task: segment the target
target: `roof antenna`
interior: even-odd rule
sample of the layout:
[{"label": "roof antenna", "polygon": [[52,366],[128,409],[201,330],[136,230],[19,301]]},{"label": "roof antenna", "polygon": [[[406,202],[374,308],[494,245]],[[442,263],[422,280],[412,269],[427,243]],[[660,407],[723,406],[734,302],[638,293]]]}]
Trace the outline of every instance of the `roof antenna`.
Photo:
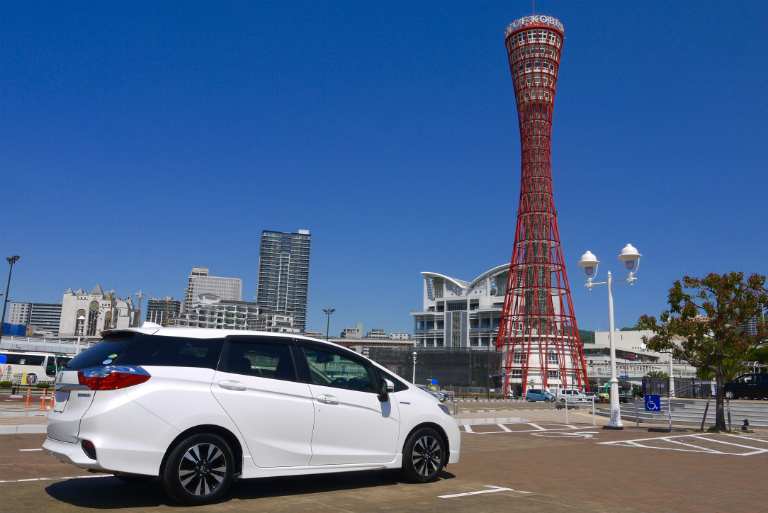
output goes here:
[{"label": "roof antenna", "polygon": [[532,0],[532,14],[535,15],[535,0]]}]

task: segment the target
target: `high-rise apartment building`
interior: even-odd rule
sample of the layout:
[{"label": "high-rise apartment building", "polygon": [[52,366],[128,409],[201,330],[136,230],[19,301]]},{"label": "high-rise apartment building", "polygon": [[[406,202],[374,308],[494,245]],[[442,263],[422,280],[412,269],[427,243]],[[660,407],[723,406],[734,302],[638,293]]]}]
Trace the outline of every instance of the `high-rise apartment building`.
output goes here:
[{"label": "high-rise apartment building", "polygon": [[210,276],[208,268],[197,267],[193,267],[189,276],[188,285],[185,296],[185,305],[190,305],[198,301],[198,297],[202,294],[212,294],[218,297],[222,301],[241,301],[242,297],[242,280],[239,278],[230,278],[226,277]]},{"label": "high-rise apartment building", "polygon": [[302,333],[305,333],[307,305],[311,236],[308,230],[300,230],[296,233],[266,231],[262,232],[259,262],[257,294],[257,304],[272,311],[294,317],[294,326]]}]

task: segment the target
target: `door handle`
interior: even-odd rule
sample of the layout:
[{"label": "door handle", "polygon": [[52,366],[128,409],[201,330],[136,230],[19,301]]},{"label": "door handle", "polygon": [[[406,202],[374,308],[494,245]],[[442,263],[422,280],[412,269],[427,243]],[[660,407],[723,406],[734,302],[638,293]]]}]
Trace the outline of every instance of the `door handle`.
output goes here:
[{"label": "door handle", "polygon": [[237,381],[222,381],[218,383],[218,386],[224,389],[234,391],[244,391],[248,388],[242,383]]},{"label": "door handle", "polygon": [[323,404],[334,405],[338,405],[339,403],[339,399],[333,396],[321,395],[316,397],[317,401],[323,403]]}]

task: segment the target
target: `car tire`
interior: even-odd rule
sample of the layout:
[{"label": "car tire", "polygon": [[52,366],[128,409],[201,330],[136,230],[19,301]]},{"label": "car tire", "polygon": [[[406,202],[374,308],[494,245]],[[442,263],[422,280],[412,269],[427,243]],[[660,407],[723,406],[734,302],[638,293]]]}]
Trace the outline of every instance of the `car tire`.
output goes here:
[{"label": "car tire", "polygon": [[533,399],[529,397],[526,397],[526,401],[529,402],[533,402]]},{"label": "car tire", "polygon": [[234,468],[234,458],[230,447],[223,438],[212,434],[197,434],[184,439],[171,450],[162,473],[163,489],[176,502],[187,505],[198,505],[212,503],[221,498],[226,492],[233,480]]},{"label": "car tire", "polygon": [[729,400],[733,400],[737,398],[736,397],[735,393],[731,390],[728,390],[724,392],[724,397]]},{"label": "car tire", "polygon": [[128,484],[139,484],[146,483],[154,479],[157,476],[139,474],[123,473],[115,473],[114,476],[121,481]]},{"label": "car tire", "polygon": [[433,429],[425,427],[417,430],[410,435],[404,446],[403,454],[402,475],[408,480],[414,482],[427,482],[434,481],[443,468],[446,457],[445,443],[441,435]]},{"label": "car tire", "polygon": [[565,398],[561,398],[560,401],[561,403],[565,403],[566,401],[566,399]]}]

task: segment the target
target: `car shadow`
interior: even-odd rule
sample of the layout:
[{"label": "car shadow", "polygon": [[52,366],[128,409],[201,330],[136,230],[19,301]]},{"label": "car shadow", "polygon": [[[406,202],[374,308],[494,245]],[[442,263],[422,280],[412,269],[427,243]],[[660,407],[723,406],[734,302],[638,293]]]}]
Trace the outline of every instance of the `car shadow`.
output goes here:
[{"label": "car shadow", "polygon": [[[413,484],[403,480],[399,472],[395,470],[382,470],[300,476],[278,477],[240,480],[234,483],[221,502],[226,502],[233,499],[244,500],[351,490],[402,485],[408,486]],[[152,507],[163,505],[179,506],[165,495],[160,480],[156,479],[146,483],[134,484],[125,483],[113,477],[103,477],[96,479],[82,478],[63,481],[52,484],[45,489],[48,495],[57,500],[80,508],[97,509],[110,509]],[[437,480],[454,479],[454,474],[443,471]]]},{"label": "car shadow", "polygon": [[108,477],[94,476],[94,478],[76,478],[57,482],[45,488],[46,493],[54,499],[77,507],[93,509],[108,509],[154,507],[161,505],[170,505],[174,504],[164,493],[159,479],[155,479],[149,482],[138,484],[127,484],[114,477]]}]

